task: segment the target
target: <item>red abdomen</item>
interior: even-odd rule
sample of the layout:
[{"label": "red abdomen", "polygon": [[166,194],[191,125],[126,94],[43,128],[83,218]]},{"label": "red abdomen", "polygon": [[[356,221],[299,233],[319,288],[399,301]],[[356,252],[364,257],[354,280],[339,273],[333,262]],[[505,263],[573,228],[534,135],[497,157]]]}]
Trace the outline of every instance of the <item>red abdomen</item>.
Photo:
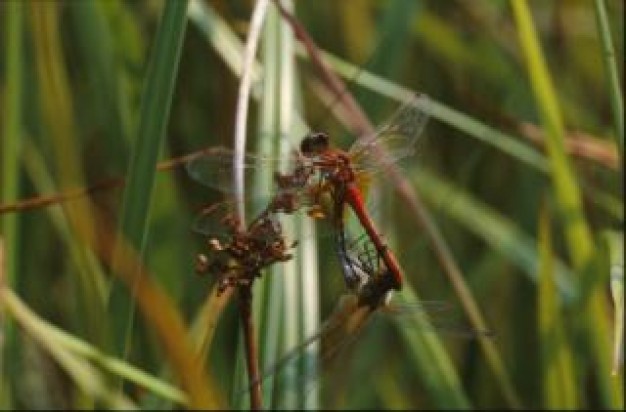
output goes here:
[{"label": "red abdomen", "polygon": [[352,183],[346,184],[345,200],[350,205],[370,239],[375,246],[383,261],[394,278],[394,289],[400,290],[402,286],[402,278],[401,269],[395,257],[384,242],[380,235],[376,230],[373,222],[366,211],[362,195],[358,187]]}]

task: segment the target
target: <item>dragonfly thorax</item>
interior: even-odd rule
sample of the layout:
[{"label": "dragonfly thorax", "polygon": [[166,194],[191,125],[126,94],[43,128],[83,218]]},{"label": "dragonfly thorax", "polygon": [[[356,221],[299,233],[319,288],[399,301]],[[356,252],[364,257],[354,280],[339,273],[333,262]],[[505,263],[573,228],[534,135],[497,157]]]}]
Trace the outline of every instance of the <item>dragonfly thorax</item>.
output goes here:
[{"label": "dragonfly thorax", "polygon": [[374,309],[383,306],[383,307],[388,305],[391,298],[394,286],[393,281],[393,276],[387,272],[383,272],[369,278],[366,283],[361,286],[358,291],[358,300],[360,306],[368,306]]}]

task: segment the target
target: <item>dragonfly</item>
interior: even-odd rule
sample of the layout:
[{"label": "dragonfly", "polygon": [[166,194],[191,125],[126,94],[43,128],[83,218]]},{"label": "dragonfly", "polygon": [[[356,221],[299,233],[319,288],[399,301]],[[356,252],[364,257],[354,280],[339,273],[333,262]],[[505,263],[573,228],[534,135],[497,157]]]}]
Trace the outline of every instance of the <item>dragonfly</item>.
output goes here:
[{"label": "dragonfly", "polygon": [[[426,95],[417,94],[405,102],[375,133],[361,137],[346,151],[331,146],[329,136],[320,132],[311,132],[303,138],[299,149],[293,152],[291,170],[286,173],[275,172],[274,181],[277,188],[267,209],[273,213],[292,213],[306,206],[309,214],[314,217],[324,217],[322,196],[329,193],[334,205],[330,207],[337,230],[341,230],[343,211],[346,205],[352,209],[393,275],[395,289],[400,289],[402,285],[401,267],[377,230],[365,206],[362,186],[366,186],[372,177],[389,166],[415,153],[416,145],[428,120],[429,100]],[[159,163],[156,169],[165,171],[185,164],[191,177],[202,184],[229,193],[233,186],[233,153],[231,149],[220,147],[212,147]],[[24,200],[15,204],[0,205],[0,213],[22,211],[67,201],[100,191],[122,186],[125,179],[106,179],[92,186],[56,195],[38,197]],[[246,182],[254,182],[252,174],[269,167],[276,171],[284,159],[247,154],[243,166]],[[210,213],[203,213],[194,225],[197,231],[204,232]],[[346,278],[346,283],[349,287],[356,279]]]},{"label": "dragonfly", "polygon": [[[343,274],[355,280],[347,291],[341,295],[335,308],[319,330],[292,349],[262,375],[261,379],[266,379],[279,374],[288,368],[298,364],[300,359],[307,355],[307,349],[320,342],[319,362],[334,365],[336,360],[345,349],[357,339],[359,335],[377,314],[395,318],[413,317],[420,321],[419,327],[430,328],[433,332],[449,334],[466,338],[492,337],[493,333],[487,330],[476,330],[452,322],[453,308],[451,304],[445,301],[400,302],[394,299],[395,287],[393,275],[365,232],[354,239],[344,233],[337,235],[336,250]],[[317,374],[301,376],[295,383],[307,390],[321,376]]]},{"label": "dragonfly", "polygon": [[[267,207],[271,213],[292,213],[305,207],[312,217],[324,217],[328,214],[324,199],[331,197],[330,211],[331,219],[339,232],[343,228],[342,220],[346,207],[351,209],[384,262],[391,275],[390,279],[392,289],[400,290],[403,282],[402,270],[396,258],[378,231],[365,206],[365,196],[361,187],[366,186],[373,176],[393,164],[415,153],[415,148],[428,120],[429,98],[420,94],[409,99],[381,126],[374,133],[360,138],[348,149],[344,151],[331,145],[329,136],[322,132],[310,132],[302,139],[298,150],[292,151],[289,170],[285,173],[278,172],[274,173],[275,190]],[[195,180],[209,187],[232,194],[235,167],[242,168],[246,182],[255,182],[253,174],[271,167],[275,171],[284,160],[267,156],[245,155],[243,164],[233,166],[233,151],[227,148],[221,148],[205,155],[196,157],[187,163],[188,174]],[[357,279],[353,277],[346,277],[345,281],[349,288],[353,286]]]}]

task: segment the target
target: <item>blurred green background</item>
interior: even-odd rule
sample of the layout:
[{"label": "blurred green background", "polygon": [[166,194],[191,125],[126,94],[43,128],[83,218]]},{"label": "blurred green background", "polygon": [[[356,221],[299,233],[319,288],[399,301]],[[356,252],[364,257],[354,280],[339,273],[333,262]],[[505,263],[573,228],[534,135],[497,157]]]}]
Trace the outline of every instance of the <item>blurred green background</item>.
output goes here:
[{"label": "blurred green background", "polygon": [[[328,57],[330,68],[343,76],[352,94],[375,124],[383,122],[410,90],[431,96],[430,120],[414,156],[403,163],[403,172],[431,217],[420,221],[386,181],[371,191],[383,232],[404,268],[407,286],[399,298],[449,301],[457,310],[448,321],[476,328],[479,321],[496,334],[492,339],[467,339],[427,327],[407,317],[396,321],[380,314],[348,347],[330,360],[306,355],[282,370],[264,388],[264,406],[291,408],[623,408],[623,368],[614,366],[616,326],[623,325],[623,124],[624,2],[617,0],[517,1],[303,0],[285,3]],[[201,206],[223,199],[220,194],[191,180],[182,166],[155,173],[154,163],[216,145],[232,146],[242,53],[255,1],[161,1],[83,0],[79,1],[5,1],[0,4],[0,125],[0,205],[31,197],[74,190],[113,177],[127,177],[126,187],[100,191],[87,198],[1,215],[2,347],[0,401],[3,408],[84,408],[107,407],[171,408],[183,405],[246,408],[245,375],[236,300],[211,295],[213,280],[194,275],[194,256],[206,246],[202,237],[190,229]],[[347,149],[355,137],[337,119],[318,71],[270,2],[261,35],[248,123],[248,151],[286,153],[310,127],[328,132],[336,146]],[[310,335],[331,312],[343,289],[331,238],[311,234],[313,224],[303,217],[284,222],[291,236],[302,239],[293,261],[269,271],[255,286],[255,312],[263,371]],[[144,281],[134,281],[115,268],[114,231],[117,227],[145,265]],[[251,188],[259,195],[269,191],[271,170],[265,170]]]}]

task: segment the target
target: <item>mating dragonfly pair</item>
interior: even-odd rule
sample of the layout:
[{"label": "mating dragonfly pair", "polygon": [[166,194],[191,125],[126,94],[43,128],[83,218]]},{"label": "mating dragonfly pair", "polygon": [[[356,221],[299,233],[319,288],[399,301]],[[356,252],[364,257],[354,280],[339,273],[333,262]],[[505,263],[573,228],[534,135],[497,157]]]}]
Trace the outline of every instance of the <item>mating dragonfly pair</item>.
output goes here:
[{"label": "mating dragonfly pair", "polygon": [[[314,132],[304,137],[298,150],[293,152],[290,170],[285,173],[275,173],[274,180],[276,189],[258,216],[242,229],[231,213],[225,213],[225,217],[218,221],[222,229],[227,228],[230,236],[219,235],[220,227],[215,228],[215,206],[206,210],[196,222],[195,229],[208,235],[209,248],[214,259],[201,255],[201,269],[220,276],[218,290],[222,291],[231,286],[249,285],[266,266],[292,258],[287,252],[297,244],[286,242],[277,215],[305,210],[309,216],[330,221],[335,241],[335,247],[347,290],[332,314],[323,324],[319,331],[301,343],[265,373],[264,377],[270,376],[301,355],[307,346],[321,339],[323,343],[319,359],[331,359],[364,328],[374,314],[382,311],[401,314],[407,310],[420,311],[436,329],[447,329],[458,335],[471,337],[491,335],[486,331],[475,331],[453,325],[446,318],[438,325],[441,313],[450,308],[443,302],[422,302],[416,306],[400,305],[390,302],[392,291],[401,289],[403,284],[402,268],[378,231],[366,207],[360,184],[370,182],[373,175],[413,154],[428,119],[428,99],[424,96],[415,96],[400,107],[390,119],[373,134],[358,140],[346,151],[331,147],[327,134]],[[210,187],[229,192],[233,187],[233,152],[227,149],[220,149],[188,162],[187,169],[192,178]],[[248,181],[254,182],[253,173],[282,164],[281,159],[247,155],[241,168]],[[347,210],[351,210],[363,231],[362,235],[352,239],[348,234],[344,219]],[[208,262],[222,262],[224,258],[233,264],[227,267],[221,263],[212,265]]]},{"label": "mating dragonfly pair", "polygon": [[[227,213],[218,221],[223,233],[216,237],[215,223],[203,223],[215,219],[215,211],[223,209],[213,206],[205,209],[195,228],[208,235],[209,255],[199,254],[197,268],[199,272],[208,272],[219,276],[218,291],[223,292],[227,287],[250,284],[259,275],[262,269],[274,263],[288,260],[291,256],[288,252],[295,244],[288,245],[284,238],[277,214],[281,213],[290,214],[303,209],[312,217],[326,217],[331,222],[336,240],[336,246],[346,285],[349,291],[357,295],[361,304],[377,308],[390,290],[401,290],[403,279],[401,267],[377,229],[365,206],[364,197],[360,188],[361,183],[369,181],[373,174],[414,153],[416,144],[427,121],[427,97],[420,95],[408,100],[377,132],[359,139],[346,151],[332,147],[326,133],[311,132],[304,137],[298,150],[293,152],[290,170],[285,173],[275,173],[274,180],[276,189],[263,211],[245,227],[231,213]],[[223,148],[194,159],[187,163],[188,172],[192,178],[210,187],[225,191],[232,190],[234,170],[232,150]],[[365,232],[365,242],[356,243],[361,250],[352,250],[346,239],[344,218],[347,207],[352,211]],[[245,175],[276,166],[281,159],[247,155],[241,168]],[[253,181],[252,177],[246,176],[248,181]]]}]

